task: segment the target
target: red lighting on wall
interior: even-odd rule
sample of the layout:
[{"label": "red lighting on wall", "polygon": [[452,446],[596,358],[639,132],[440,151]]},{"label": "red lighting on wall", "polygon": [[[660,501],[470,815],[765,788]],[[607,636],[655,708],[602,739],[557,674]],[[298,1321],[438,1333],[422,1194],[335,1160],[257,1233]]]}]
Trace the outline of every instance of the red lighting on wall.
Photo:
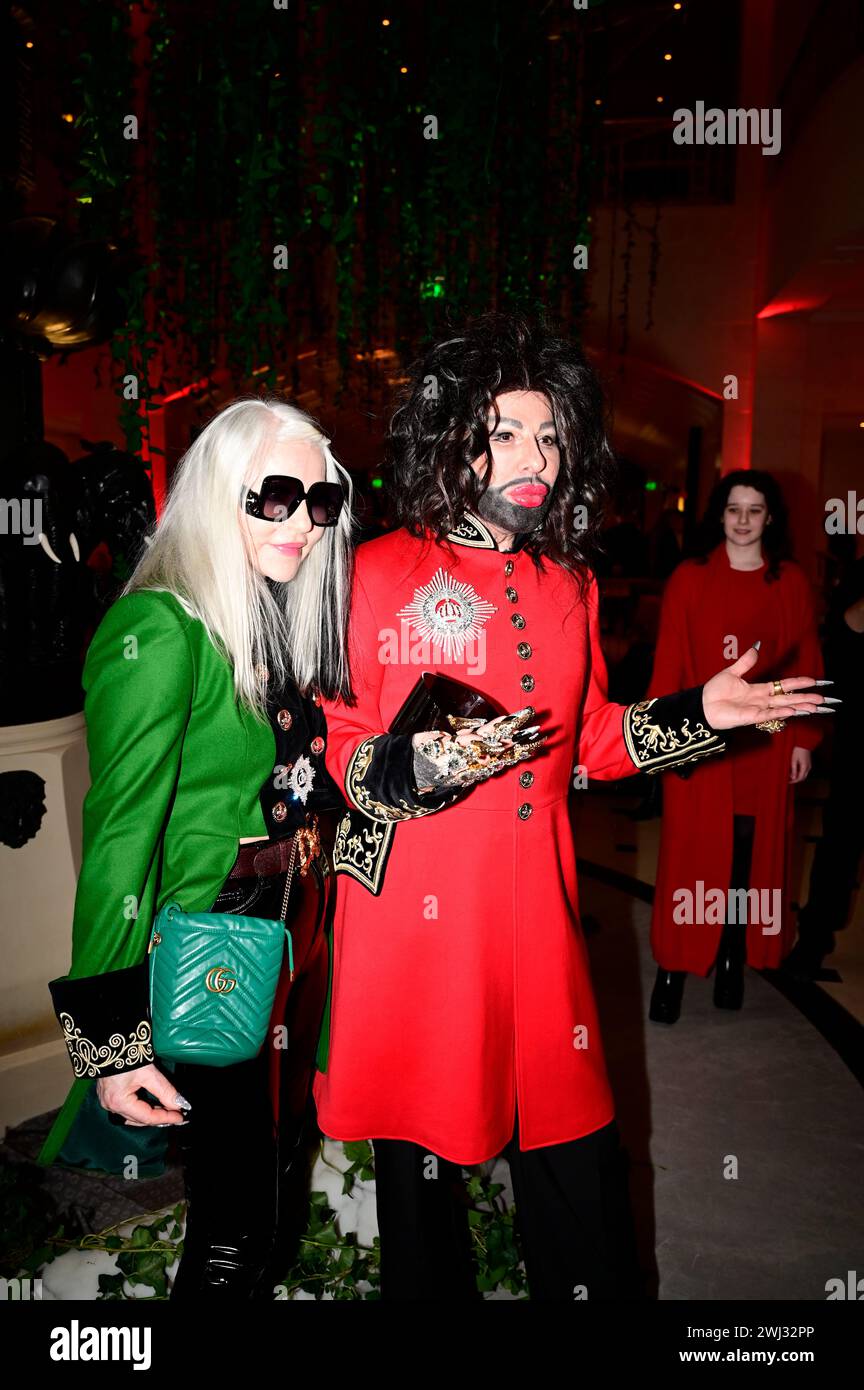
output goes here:
[{"label": "red lighting on wall", "polygon": [[820,307],[825,301],[825,296],[814,296],[810,298],[780,300],[772,301],[763,307],[757,314],[757,319],[766,319],[782,315],[804,312],[808,312]]}]

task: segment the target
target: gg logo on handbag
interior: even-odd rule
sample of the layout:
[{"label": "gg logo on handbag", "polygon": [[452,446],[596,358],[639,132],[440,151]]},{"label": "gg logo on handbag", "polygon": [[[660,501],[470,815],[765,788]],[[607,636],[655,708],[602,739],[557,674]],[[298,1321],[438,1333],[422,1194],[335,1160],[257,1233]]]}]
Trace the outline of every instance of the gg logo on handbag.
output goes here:
[{"label": "gg logo on handbag", "polygon": [[237,983],[236,978],[231,975],[228,967],[223,965],[211,968],[205,978],[206,988],[212,992],[225,994],[234,989]]}]

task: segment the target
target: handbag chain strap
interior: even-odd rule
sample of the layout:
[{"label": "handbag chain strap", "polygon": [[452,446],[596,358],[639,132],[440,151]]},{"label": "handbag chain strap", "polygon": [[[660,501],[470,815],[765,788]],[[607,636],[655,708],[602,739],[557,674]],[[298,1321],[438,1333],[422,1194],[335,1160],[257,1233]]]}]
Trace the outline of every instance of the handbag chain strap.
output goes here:
[{"label": "handbag chain strap", "polygon": [[286,877],[285,888],[280,916],[282,920],[286,920],[286,915],[295,866],[299,831],[293,835],[291,851]]},{"label": "handbag chain strap", "polygon": [[293,982],[294,976],[293,945],[291,933],[287,925],[287,912],[297,853],[299,830],[292,836],[292,843],[280,918],[285,924],[285,929],[288,941],[289,953],[289,979]]}]

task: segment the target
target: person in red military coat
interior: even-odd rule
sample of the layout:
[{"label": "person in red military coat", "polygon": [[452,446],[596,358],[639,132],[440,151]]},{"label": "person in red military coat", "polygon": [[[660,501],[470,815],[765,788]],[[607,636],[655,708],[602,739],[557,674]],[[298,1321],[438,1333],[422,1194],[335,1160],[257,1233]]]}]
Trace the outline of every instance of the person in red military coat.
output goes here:
[{"label": "person in red military coat", "polygon": [[[721,1008],[740,1009],[743,998],[743,966],[777,968],[794,943],[794,925],[789,907],[794,788],[806,778],[822,731],[819,721],[794,719],[768,737],[757,729],[740,732],[726,757],[693,769],[690,777],[665,780],[662,834],[650,940],[659,967],[648,1015],[656,1022],[674,1023],[679,1018],[686,972],[706,976],[715,965],[714,1003]],[[704,555],[681,564],[667,582],[649,695],[697,681],[759,640],[759,662],[753,674],[782,680],[801,669],[821,677],[823,665],[809,581],[788,555],[786,510],[778,483],[767,473],[741,470],[727,474],[713,491],[702,527]]]},{"label": "person in red military coat", "polygon": [[[753,652],[703,686],[626,707],[609,703],[599,633],[597,584],[588,567],[610,465],[599,385],[577,348],[516,316],[490,315],[433,347],[415,370],[390,433],[390,496],[400,528],[358,549],[349,642],[354,701],[324,701],[329,731],[325,762],[353,808],[339,825],[333,862],[339,874],[329,1058],[314,1084],[320,1128],[331,1138],[374,1142],[383,1298],[476,1297],[465,1206],[459,1202],[460,1168],[507,1152],[532,1299],[638,1297],[640,1289],[624,1168],[579,914],[576,863],[566,804],[575,766],[602,780],[684,764],[723,750],[723,729],[820,703],[818,696],[774,696],[766,684],[749,686],[742,677],[757,658]],[[389,725],[423,669],[457,678],[542,731],[543,745],[505,769],[479,740],[498,731],[499,719],[467,735],[389,733]]]}]

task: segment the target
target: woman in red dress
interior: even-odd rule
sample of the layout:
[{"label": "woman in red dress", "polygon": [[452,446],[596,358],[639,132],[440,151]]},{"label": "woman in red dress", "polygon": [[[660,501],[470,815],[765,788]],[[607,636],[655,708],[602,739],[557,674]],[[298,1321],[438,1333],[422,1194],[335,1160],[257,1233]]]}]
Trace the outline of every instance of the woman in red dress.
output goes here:
[{"label": "woman in red dress", "polygon": [[[742,729],[724,758],[689,764],[682,775],[665,780],[663,824],[651,929],[652,952],[659,966],[648,1015],[654,1022],[677,1022],[687,971],[706,977],[716,963],[714,1002],[719,1008],[740,1009],[743,998],[743,967],[776,968],[792,946],[794,935],[788,894],[795,786],[809,775],[812,750],[822,737],[819,721],[790,719],[781,729]],[[750,646],[761,642],[758,678],[780,680],[800,669],[822,676],[823,668],[809,583],[802,570],[789,558],[786,508],[778,485],[768,473],[741,470],[727,474],[712,492],[703,526],[703,556],[680,564],[666,586],[649,696],[701,682],[724,660],[731,663]]]}]

